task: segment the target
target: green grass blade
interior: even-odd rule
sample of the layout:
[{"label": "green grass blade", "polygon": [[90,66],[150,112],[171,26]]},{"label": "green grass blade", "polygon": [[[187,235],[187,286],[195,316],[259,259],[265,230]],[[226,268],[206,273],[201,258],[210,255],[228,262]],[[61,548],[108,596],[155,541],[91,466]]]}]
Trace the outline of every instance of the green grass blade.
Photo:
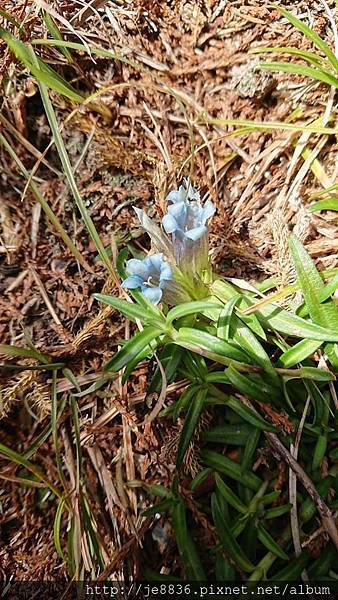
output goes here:
[{"label": "green grass blade", "polygon": [[289,11],[278,5],[273,5],[291,24],[301,32],[320,50],[321,50],[330,62],[336,71],[338,71],[338,59],[323,39],[314,31],[308,26],[299,19],[290,13]]},{"label": "green grass blade", "polygon": [[51,492],[59,498],[62,499],[62,495],[60,491],[52,484],[42,471],[28,460],[22,455],[4,445],[5,444],[0,443],[0,453],[9,460],[13,462],[22,466],[32,473],[42,482],[49,488]]},{"label": "green grass blade", "polygon": [[60,557],[63,561],[66,561],[66,558],[63,552],[61,542],[61,537],[60,533],[62,516],[65,508],[65,500],[61,499],[58,504],[57,510],[55,516],[53,530],[53,534],[54,544],[57,552]]},{"label": "green grass blade", "polygon": [[50,67],[43,62],[40,58],[36,57],[36,61],[32,61],[32,57],[28,46],[13,36],[7,31],[0,27],[0,36],[6,43],[17,59],[19,59],[35,78],[55,91],[78,103],[82,103],[85,98],[81,95],[65,80]]},{"label": "green grass blade", "polygon": [[262,70],[278,71],[300,75],[306,76],[311,78],[325,83],[331,86],[338,88],[338,80],[335,76],[328,72],[323,69],[316,69],[307,66],[294,63],[270,62],[272,63],[262,63],[259,65]]},{"label": "green grass blade", "polygon": [[74,175],[66,149],[61,135],[59,129],[55,113],[49,97],[47,89],[43,82],[38,77],[38,82],[41,96],[49,124],[51,128],[54,139],[62,165],[75,201],[90,237],[93,242],[102,261],[111,275],[115,275],[110,259],[97,232],[93,222],[81,197],[76,183]]},{"label": "green grass blade", "polygon": [[30,173],[26,169],[23,164],[2,133],[0,133],[0,144],[4,146],[9,154],[16,164],[24,176],[29,182],[29,186],[33,193],[36,199],[39,203],[47,216],[56,229],[56,232],[61,238],[70,251],[79,262],[83,265],[83,257],[64,229],[61,223],[39,191],[37,187],[30,177]]},{"label": "green grass blade", "polygon": [[[53,38],[59,40],[63,40],[60,30],[51,16],[47,11],[45,11],[43,17],[44,22],[48,30]],[[60,46],[60,50],[70,64],[74,62],[72,55],[68,48]]]},{"label": "green grass blade", "polygon": [[[311,52],[305,51],[295,47],[281,47],[278,46],[274,47],[260,47],[252,49],[248,52],[251,54],[271,53],[284,54],[289,54],[301,58],[307,62],[314,65],[319,66],[324,63],[325,64],[326,60],[319,56]],[[259,67],[261,65],[256,65]]]},{"label": "green grass blade", "polygon": [[45,355],[33,349],[29,349],[12,345],[4,344],[0,344],[0,354],[4,354],[10,356],[16,357],[31,358],[39,361],[45,364],[49,364],[50,359]]},{"label": "green grass blade", "polygon": [[324,210],[338,211],[338,198],[334,197],[324,199],[315,203],[311,205],[310,205],[308,210],[311,212],[316,212]]}]

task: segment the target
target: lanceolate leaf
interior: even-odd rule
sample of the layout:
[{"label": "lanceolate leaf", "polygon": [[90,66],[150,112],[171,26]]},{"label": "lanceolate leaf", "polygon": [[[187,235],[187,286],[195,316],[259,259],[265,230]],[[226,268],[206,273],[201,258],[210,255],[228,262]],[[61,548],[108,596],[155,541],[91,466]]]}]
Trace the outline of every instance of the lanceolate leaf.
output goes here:
[{"label": "lanceolate leaf", "polygon": [[237,371],[233,366],[230,366],[227,371],[229,379],[233,386],[238,389],[241,393],[246,394],[260,402],[270,402],[274,400],[274,398],[278,397],[278,390],[267,385],[262,379],[258,381]]},{"label": "lanceolate leaf", "polygon": [[333,331],[297,316],[275,305],[269,304],[260,308],[260,310],[255,313],[263,325],[264,325],[273,331],[277,331],[281,333],[286,334],[292,337],[305,338],[326,342],[338,342],[338,332]]},{"label": "lanceolate leaf", "polygon": [[203,301],[199,301],[184,303],[173,308],[168,312],[167,317],[167,323],[171,324],[175,320],[188,315],[202,313],[207,310],[213,309],[217,309],[221,310],[222,306],[221,305],[210,302],[207,299]]},{"label": "lanceolate leaf", "polygon": [[248,407],[242,402],[234,396],[230,396],[227,405],[239,415],[247,422],[261,430],[275,432],[275,427],[267,422],[260,415],[255,413]]},{"label": "lanceolate leaf", "polygon": [[246,572],[250,572],[254,570],[254,566],[247,557],[232,534],[231,529],[225,519],[218,503],[216,496],[213,494],[211,502],[213,519],[221,542],[224,547],[234,562],[242,569]]},{"label": "lanceolate leaf", "polygon": [[143,322],[156,321],[163,321],[163,325],[165,323],[164,318],[158,310],[153,307],[149,306],[148,310],[143,306],[142,308],[140,305],[107,295],[101,294],[94,294],[93,297],[100,302],[112,306],[127,317],[135,321],[138,319]]},{"label": "lanceolate leaf", "polygon": [[275,541],[272,537],[262,525],[258,525],[258,538],[266,548],[276,556],[284,560],[289,560],[288,556]]},{"label": "lanceolate leaf", "polygon": [[186,509],[183,501],[179,501],[174,507],[172,515],[172,523],[175,534],[178,549],[183,561],[188,579],[194,581],[204,581],[207,579],[197,551],[196,547],[188,529],[186,519]]},{"label": "lanceolate leaf", "polygon": [[279,361],[285,368],[291,367],[312,355],[321,345],[321,342],[314,340],[305,339],[300,341],[286,351],[280,356]]},{"label": "lanceolate leaf", "polygon": [[296,236],[291,235],[289,239],[289,245],[292,258],[296,269],[297,275],[309,313],[313,321],[321,326],[326,327],[332,330],[338,329],[338,312],[336,307],[331,303],[322,305],[319,300],[319,295],[325,288],[324,282],[312,260],[303,245]]},{"label": "lanceolate leaf", "polygon": [[221,454],[208,450],[204,450],[201,454],[206,465],[224,474],[233,479],[242,483],[252,490],[256,491],[260,488],[262,483],[259,477],[257,477],[254,473],[248,472],[243,472],[241,465]]},{"label": "lanceolate leaf", "polygon": [[211,353],[241,362],[248,362],[248,356],[239,349],[224,340],[222,340],[204,331],[185,327],[181,327],[174,340],[175,343],[184,347],[191,348],[201,349]]},{"label": "lanceolate leaf", "polygon": [[187,413],[182,431],[180,437],[177,453],[176,463],[178,468],[182,465],[185,453],[189,445],[200,416],[204,406],[208,389],[207,387],[201,387],[197,392],[195,396],[190,399],[190,406]]},{"label": "lanceolate leaf", "polygon": [[242,502],[225,482],[221,478],[216,472],[215,476],[215,480],[216,486],[220,493],[229,504],[239,512],[243,514],[248,514],[248,507],[243,504]]},{"label": "lanceolate leaf", "polygon": [[122,369],[128,363],[136,357],[150,342],[158,337],[163,333],[162,329],[150,326],[139,332],[129,341],[128,341],[118,353],[105,365],[104,370],[107,371],[114,371],[116,372]]}]

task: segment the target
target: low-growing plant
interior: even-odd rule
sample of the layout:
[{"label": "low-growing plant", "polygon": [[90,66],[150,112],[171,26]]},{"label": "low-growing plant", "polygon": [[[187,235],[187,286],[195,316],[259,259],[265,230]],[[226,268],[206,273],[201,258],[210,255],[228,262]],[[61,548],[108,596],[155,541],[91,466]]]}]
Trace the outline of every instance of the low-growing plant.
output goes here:
[{"label": "low-growing plant", "polygon": [[[331,538],[325,575],[329,580],[337,533],[331,512],[324,500],[334,484],[338,465],[334,459],[336,398],[333,385],[338,364],[338,312],[333,293],[338,283],[335,269],[326,279],[320,274],[300,241],[294,236],[290,236],[290,251],[298,278],[292,289],[301,289],[304,303],[293,310],[286,310],[261,293],[259,288],[240,281],[234,284],[212,272],[208,254],[208,222],[216,210],[211,202],[201,203],[199,194],[186,178],[179,189],[168,194],[168,211],[162,220],[162,229],[141,210],[135,209],[141,225],[151,238],[151,252],[142,259],[128,258],[123,250],[119,257],[117,267],[122,278],[122,288],[131,294],[133,301],[95,293],[96,300],[114,307],[137,325],[139,329],[106,364],[105,371],[116,372],[123,370],[124,382],[141,362],[155,356],[159,366],[149,384],[149,391],[158,392],[158,400],[152,416],[160,411],[163,418],[184,419],[177,446],[176,461],[177,473],[171,490],[152,485],[145,488],[162,500],[143,514],[170,513],[178,547],[188,578],[203,580],[212,572],[215,577],[234,579],[244,572],[247,578],[298,578],[308,563],[314,578],[321,572],[322,561],[312,562],[306,550],[298,549],[296,562],[291,561],[296,532],[290,516],[290,508],[298,514],[299,524],[298,534],[301,542],[315,531],[315,506],[321,511],[320,502],[324,502],[332,527],[331,531],[321,513],[323,528]],[[196,434],[198,447],[202,446],[200,458],[204,465],[189,485],[197,509],[211,519],[214,537],[208,552],[199,553],[189,525],[195,519],[185,495],[183,482],[188,452]],[[310,497],[299,487],[296,503],[291,504],[278,488],[278,465],[269,458],[269,469],[257,472],[257,459],[269,448],[294,470],[303,486],[310,486]],[[186,382],[184,391],[168,402],[166,391],[168,383]],[[301,467],[292,453],[295,438],[303,427],[301,441],[297,450]],[[200,426],[203,415],[211,411],[213,416],[207,427]],[[308,412],[303,412],[308,397],[310,404]],[[324,456],[326,462],[325,475],[322,468]]]}]

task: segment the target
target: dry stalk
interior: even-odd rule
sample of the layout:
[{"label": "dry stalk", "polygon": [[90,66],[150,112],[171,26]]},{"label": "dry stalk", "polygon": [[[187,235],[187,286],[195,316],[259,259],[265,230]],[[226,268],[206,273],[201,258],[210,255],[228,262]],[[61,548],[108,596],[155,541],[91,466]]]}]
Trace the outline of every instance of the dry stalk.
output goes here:
[{"label": "dry stalk", "polygon": [[7,417],[10,412],[14,407],[16,403],[26,401],[29,406],[37,416],[41,420],[49,414],[51,409],[50,398],[50,391],[48,385],[42,382],[39,374],[33,371],[23,371],[11,385],[0,389],[0,419]]}]

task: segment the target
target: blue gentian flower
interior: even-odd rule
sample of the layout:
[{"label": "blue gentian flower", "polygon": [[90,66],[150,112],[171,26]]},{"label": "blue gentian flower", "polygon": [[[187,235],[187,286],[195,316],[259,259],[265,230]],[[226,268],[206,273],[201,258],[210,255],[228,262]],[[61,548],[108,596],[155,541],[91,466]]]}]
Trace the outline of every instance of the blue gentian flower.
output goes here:
[{"label": "blue gentian flower", "polygon": [[173,191],[168,195],[167,200],[172,203],[168,206],[168,211],[162,220],[163,227],[167,233],[172,234],[174,253],[178,265],[184,272],[193,271],[199,274],[203,270],[208,269],[209,262],[208,257],[208,231],[207,222],[214,214],[216,209],[214,205],[211,201],[207,201],[203,206],[200,201],[200,195],[186,178],[178,190]]},{"label": "blue gentian flower", "polygon": [[140,289],[144,297],[154,304],[158,304],[162,297],[163,291],[168,284],[172,279],[172,271],[170,266],[164,259],[162,253],[158,253],[149,256],[142,260],[136,259],[131,259],[126,262],[126,271],[128,276],[122,283],[122,288],[133,289]]}]

